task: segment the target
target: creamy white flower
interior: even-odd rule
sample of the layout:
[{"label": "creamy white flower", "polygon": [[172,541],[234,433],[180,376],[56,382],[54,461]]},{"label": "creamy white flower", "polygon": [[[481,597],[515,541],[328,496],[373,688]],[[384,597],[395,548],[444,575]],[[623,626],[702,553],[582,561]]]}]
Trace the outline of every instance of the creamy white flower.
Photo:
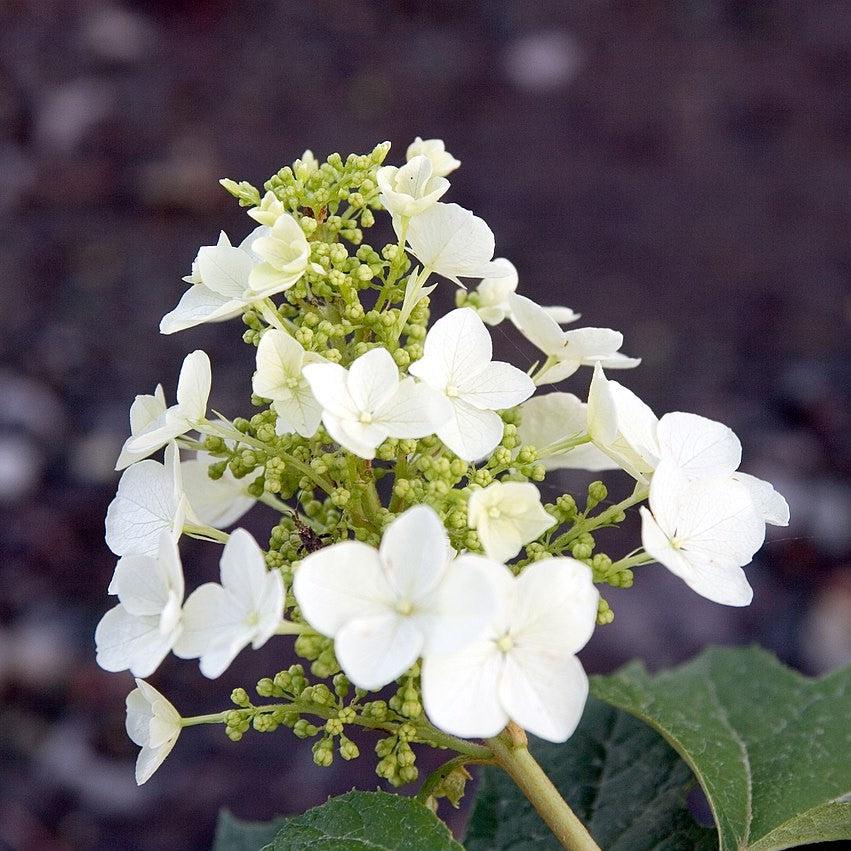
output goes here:
[{"label": "creamy white flower", "polygon": [[286,212],[284,205],[273,192],[267,191],[261,200],[261,204],[249,210],[247,214],[261,225],[271,228],[282,214]]},{"label": "creamy white flower", "polygon": [[421,213],[438,201],[451,186],[446,178],[434,175],[431,161],[425,156],[412,157],[404,167],[384,166],[377,170],[376,178],[380,192],[380,201],[393,217],[410,217]]},{"label": "creamy white flower", "polygon": [[211,479],[208,473],[210,465],[221,460],[200,451],[194,459],[181,462],[181,473],[183,484],[183,491],[190,507],[193,520],[197,519],[201,524],[220,529],[226,528],[234,524],[254,506],[257,500],[247,493],[248,479],[237,479],[227,466],[221,478]]},{"label": "creamy white flower", "polygon": [[420,137],[416,137],[414,141],[407,147],[406,158],[409,161],[418,156],[426,156],[432,164],[434,175],[444,177],[459,167],[461,163],[446,150],[444,141],[440,139],[428,139],[424,140]]},{"label": "creamy white flower", "polygon": [[200,658],[200,670],[207,678],[216,678],[222,674],[240,651],[250,644],[255,650],[264,645],[275,632],[282,619],[284,600],[284,588],[280,573],[276,570],[267,571],[263,553],[251,535],[243,529],[236,529],[230,536],[220,559],[221,584],[207,583],[196,589],[187,599],[183,612],[183,630],[174,647],[174,653],[182,658]]},{"label": "creamy white flower", "polygon": [[550,453],[547,448],[583,435],[588,431],[587,405],[573,394],[562,392],[554,392],[530,398],[520,406],[521,421],[517,431],[521,444],[534,446],[539,452],[538,462],[548,470],[567,469],[579,469],[593,471],[616,469],[618,465],[592,443],[584,443],[569,449]]},{"label": "creamy white flower", "polygon": [[139,433],[132,434],[125,444],[124,450],[137,456],[143,457],[156,451],[169,442],[197,428],[205,419],[211,384],[211,368],[209,358],[203,350],[196,350],[184,358],[179,377],[176,396],[177,403],[165,409]]},{"label": "creamy white flower", "polygon": [[146,451],[136,452],[132,451],[126,446],[131,440],[146,431],[165,413],[167,407],[162,386],[158,384],[153,395],[137,395],[130,409],[130,436],[123,447],[115,466],[115,470],[123,470],[131,464],[143,459],[151,453]]},{"label": "creamy white flower", "polygon": [[264,233],[256,235],[245,248],[259,258],[261,262],[252,268],[249,275],[249,288],[261,299],[289,289],[303,276],[309,265],[310,245],[301,227],[294,217],[288,213],[282,212],[276,218],[273,226]]},{"label": "creamy white flower", "polygon": [[375,348],[355,360],[348,370],[337,364],[312,364],[304,367],[303,372],[315,397],[322,407],[322,420],[331,437],[342,446],[362,458],[373,459],[378,446],[389,437],[404,438],[417,438],[433,434],[450,415],[449,406],[441,395],[408,377],[400,381],[398,369],[389,352],[383,348]]},{"label": "creamy white flower", "polygon": [[[497,258],[493,263],[504,264],[504,271],[483,279],[476,289],[479,298],[476,310],[480,317],[489,325],[496,325],[511,317],[510,295],[516,292],[519,280],[517,271],[513,264],[504,258]],[[570,324],[581,317],[568,307],[552,306],[543,308],[558,324]]]},{"label": "creamy white flower", "polygon": [[117,493],[108,509],[105,524],[106,531],[105,538],[110,550],[117,555],[155,555],[158,551],[161,534],[166,531],[175,541],[180,537],[189,507],[187,499],[183,492],[179,453],[175,444],[171,443],[167,446],[163,463],[148,459],[135,463],[124,471],[119,482]]},{"label": "creamy white flower", "polygon": [[486,487],[473,492],[468,503],[468,525],[476,531],[488,557],[499,562],[505,562],[518,555],[523,546],[535,540],[558,521],[543,508],[538,489],[534,484],[526,482],[504,482],[495,481]]},{"label": "creamy white flower", "polygon": [[582,366],[594,366],[599,363],[608,368],[630,368],[639,365],[640,359],[627,357],[618,351],[623,342],[623,334],[611,329],[590,327],[564,331],[546,309],[515,293],[508,298],[513,320],[523,335],[546,355],[553,363],[542,370],[536,378],[536,384],[541,385],[559,382],[573,374]]},{"label": "creamy white flower", "polygon": [[496,602],[493,586],[483,568],[489,561],[474,555],[462,555],[453,559],[448,537],[436,513],[429,507],[419,504],[396,518],[385,530],[379,550],[358,541],[343,541],[308,555],[297,567],[292,590],[307,622],[318,632],[335,639],[335,653],[344,672],[356,686],[374,691],[395,680],[421,656],[452,652],[478,637],[493,616]]},{"label": "creamy white flower", "polygon": [[105,614],[96,628],[95,636],[98,663],[103,669],[114,672],[128,669],[136,676],[145,677],[153,673],[174,645],[181,631],[181,609],[184,593],[184,578],[178,549],[172,536],[165,531],[161,536],[156,558],[143,555],[128,555],[119,559],[108,593],[117,595],[119,603]]},{"label": "creamy white flower", "polygon": [[[493,233],[484,221],[459,205],[437,202],[423,212],[409,220],[407,232],[408,249],[425,267],[463,287],[460,277],[483,278],[507,273],[506,263],[493,261],[495,242]],[[400,224],[398,217],[393,223],[399,236]]]},{"label": "creamy white flower", "polygon": [[659,460],[660,452],[657,434],[658,419],[651,409],[631,391],[617,382],[607,379],[601,365],[596,364],[590,388],[587,409],[587,428],[595,446],[639,482],[647,484]]},{"label": "creamy white flower", "polygon": [[311,149],[306,149],[298,160],[293,163],[293,169],[296,175],[299,179],[303,179],[317,171],[319,167],[319,163]]},{"label": "creamy white flower", "polygon": [[136,687],[126,698],[126,728],[129,738],[142,749],[137,758],[135,776],[138,785],[144,784],[160,766],[174,747],[182,728],[181,717],[172,704],[159,692],[143,680],[136,678]]},{"label": "creamy white flower", "polygon": [[488,331],[475,311],[469,308],[461,308],[449,312],[432,326],[426,337],[423,357],[409,367],[409,371],[442,395],[451,409],[451,415],[437,429],[437,435],[460,458],[470,461],[486,456],[499,444],[503,434],[503,422],[495,411],[512,407],[527,399],[534,391],[534,384],[526,374],[510,364],[492,360],[492,342]]},{"label": "creamy white flower", "polygon": [[742,570],[762,544],[765,536],[765,523],[757,513],[746,487],[731,478],[689,479],[677,466],[674,460],[667,459],[659,463],[650,485],[649,509],[642,507],[642,541],[646,551],[699,594],[718,603],[737,606],[748,605],[752,598],[752,591]]},{"label": "creamy white flower", "polygon": [[253,391],[259,396],[272,400],[272,406],[278,416],[276,430],[278,434],[296,432],[304,437],[312,437],[316,432],[321,421],[322,407],[316,399],[302,370],[307,364],[326,363],[325,359],[316,353],[306,352],[299,342],[282,330],[270,329],[264,333],[258,346],[256,357],[256,369],[252,382]]},{"label": "creamy white flower", "polygon": [[582,715],[588,692],[587,676],[575,654],[587,643],[595,627],[599,597],[588,566],[569,558],[550,558],[530,564],[516,579],[505,566],[491,567],[491,583],[500,590],[502,606],[482,639],[451,655],[427,655],[422,664],[423,705],[429,718],[439,728],[454,735],[482,738],[497,735],[510,720],[543,739],[564,742],[574,731]]}]

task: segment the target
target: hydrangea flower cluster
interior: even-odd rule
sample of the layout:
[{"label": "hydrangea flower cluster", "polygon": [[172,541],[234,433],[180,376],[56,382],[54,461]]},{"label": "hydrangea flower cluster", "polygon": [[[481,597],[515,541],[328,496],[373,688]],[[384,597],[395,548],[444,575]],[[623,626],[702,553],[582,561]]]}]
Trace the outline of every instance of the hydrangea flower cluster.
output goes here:
[{"label": "hydrangea flower cluster", "polygon": [[[244,342],[257,351],[249,417],[230,418],[210,408],[212,364],[203,350],[186,355],[172,406],[161,388],[136,398],[130,410],[130,433],[115,467],[123,472],[106,520],[106,542],[119,559],[108,592],[118,599],[96,628],[97,662],[108,671],[128,670],[139,680],[127,700],[128,733],[141,748],[136,781],[147,782],[187,725],[221,722],[231,739],[284,727],[313,742],[316,764],[358,757],[358,747],[347,734],[354,725],[377,731],[377,773],[395,786],[416,779],[414,743],[474,755],[510,723],[556,743],[570,737],[582,714],[589,684],[576,654],[613,615],[598,586],[630,587],[634,568],[657,561],[706,598],[728,605],[747,605],[752,593],[743,570],[763,541],[766,523],[788,523],[787,503],[770,485],[739,471],[742,447],[730,428],[694,414],[669,413],[659,419],[636,395],[605,373],[640,364],[620,351],[623,335],[609,328],[575,327],[581,316],[565,306],[542,307],[519,292],[515,265],[496,255],[494,233],[480,217],[444,198],[451,188],[448,177],[460,164],[438,139],[414,141],[402,166],[384,165],[388,143],[365,155],[331,156],[321,164],[309,151],[266,181],[263,194],[248,182],[221,181],[257,225],[239,242],[225,236],[200,249],[177,305],[160,322],[163,334],[242,317]],[[240,686],[231,691],[232,707],[210,715],[184,717],[146,681],[169,653],[197,661],[207,678],[224,676],[243,650],[279,640],[281,656],[303,659],[257,682],[255,700]],[[582,501],[567,493],[545,503],[536,484],[561,469],[623,470],[635,485],[611,505],[605,484],[592,480]],[[204,583],[187,594],[179,546],[184,534],[222,547],[220,582]],[[642,547],[616,559],[597,549],[597,532],[623,521],[626,511],[641,503]],[[507,321],[542,354],[534,364],[495,361],[489,328]],[[430,293],[437,286],[457,286],[456,307],[430,324]],[[265,511],[272,529],[260,543],[237,524],[248,511]],[[538,390],[575,376],[584,366],[592,380],[585,399],[564,390]],[[373,248],[363,238],[382,219],[389,240]]]}]

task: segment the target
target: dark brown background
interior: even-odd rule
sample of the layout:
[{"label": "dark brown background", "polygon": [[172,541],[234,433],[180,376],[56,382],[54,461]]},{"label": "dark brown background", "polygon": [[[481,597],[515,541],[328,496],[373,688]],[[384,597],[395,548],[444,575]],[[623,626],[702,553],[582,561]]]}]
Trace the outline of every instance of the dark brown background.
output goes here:
[{"label": "dark brown background", "polygon": [[[239,322],[159,337],[157,321],[176,301],[197,246],[214,241],[220,226],[241,237],[250,223],[215,183],[220,176],[261,180],[310,146],[318,154],[364,150],[389,137],[398,161],[413,135],[441,136],[464,164],[453,177],[452,199],[475,210],[494,228],[500,253],[514,259],[528,295],[581,310],[585,320],[625,331],[625,351],[646,361],[624,379],[659,411],[685,408],[732,424],[746,443],[746,469],[775,481],[792,505],[793,525],[774,533],[749,572],[757,595],[749,610],[730,610],[699,599],[661,568],[644,567],[632,592],[609,594],[617,618],[598,632],[583,657],[590,671],[607,671],[636,654],[656,667],[681,661],[706,644],[758,641],[803,670],[817,673],[851,657],[849,376],[851,127],[851,7],[848,3],[723,0],[539,2],[157,2],[0,0],[0,619],[0,847],[19,849],[205,849],[220,804],[253,818],[299,811],[352,784],[375,787],[368,755],[355,771],[315,769],[308,750],[285,732],[230,744],[219,729],[188,730],[163,769],[140,791],[131,780],[135,750],[123,733],[123,703],[131,678],[101,672],[93,663],[93,627],[110,603],[104,592],[115,561],[102,542],[102,519],[117,482],[112,470],[132,397],[162,380],[171,395],[182,355],[200,345],[214,358],[214,406],[244,413],[252,353],[239,342]],[[206,682],[192,664],[169,659],[152,680],[187,714],[222,708],[231,689],[280,668],[283,639],[245,656],[217,682]],[[215,548],[189,543],[183,548],[190,585],[215,574]],[[618,556],[635,540],[607,537],[600,545]],[[272,519],[258,510],[248,526],[262,532]],[[516,341],[498,334],[498,346],[509,356]],[[626,494],[629,484],[615,475],[612,495]],[[587,370],[569,388],[585,393]]]}]

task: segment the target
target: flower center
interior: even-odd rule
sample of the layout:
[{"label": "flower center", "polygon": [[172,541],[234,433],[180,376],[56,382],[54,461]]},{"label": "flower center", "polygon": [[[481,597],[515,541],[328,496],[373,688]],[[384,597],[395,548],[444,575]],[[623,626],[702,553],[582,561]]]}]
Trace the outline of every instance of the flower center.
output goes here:
[{"label": "flower center", "polygon": [[490,518],[499,518],[501,515],[501,509],[497,506],[493,505],[495,506],[491,506],[487,509],[487,513]]},{"label": "flower center", "polygon": [[504,653],[508,653],[513,648],[514,644],[513,640],[507,632],[497,640],[496,644],[500,651]]},{"label": "flower center", "polygon": [[410,600],[404,599],[396,602],[396,609],[397,613],[403,616],[408,616],[412,614],[414,610],[414,605]]},{"label": "flower center", "polygon": [[372,415],[367,412],[362,412],[359,417],[359,422],[363,424],[370,424],[372,421]]},{"label": "flower center", "polygon": [[255,627],[259,622],[259,616],[256,611],[252,611],[246,616],[245,623],[248,626]]},{"label": "flower center", "polygon": [[454,385],[449,384],[445,389],[445,393],[447,397],[451,398],[455,398],[459,396],[458,388]]},{"label": "flower center", "polygon": [[285,384],[288,389],[294,390],[299,387],[300,381],[298,377],[293,376],[286,379]]}]

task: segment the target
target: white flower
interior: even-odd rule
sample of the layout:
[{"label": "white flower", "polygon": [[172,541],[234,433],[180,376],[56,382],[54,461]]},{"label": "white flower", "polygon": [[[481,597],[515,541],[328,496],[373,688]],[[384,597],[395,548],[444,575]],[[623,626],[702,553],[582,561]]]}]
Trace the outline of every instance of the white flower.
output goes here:
[{"label": "white flower", "polygon": [[261,200],[261,203],[248,211],[248,215],[260,224],[269,228],[273,227],[278,218],[285,212],[285,208],[283,204],[272,191],[267,191]]},{"label": "white flower", "polygon": [[211,384],[211,368],[209,358],[203,350],[196,350],[186,356],[181,367],[176,394],[177,403],[162,411],[148,426],[138,433],[133,433],[127,441],[123,450],[143,457],[152,453],[176,438],[198,427],[205,419]]},{"label": "white flower", "polygon": [[592,443],[581,444],[570,449],[552,454],[545,453],[548,447],[586,433],[588,426],[587,405],[573,394],[562,392],[553,392],[548,394],[532,397],[520,406],[521,421],[518,427],[518,436],[522,445],[533,445],[539,452],[538,462],[548,470],[567,469],[579,469],[593,471],[613,470],[619,466]]},{"label": "white flower", "polygon": [[437,202],[449,188],[449,181],[444,177],[434,176],[431,160],[424,156],[418,156],[410,159],[406,165],[400,168],[386,166],[379,168],[376,174],[381,203],[393,217],[410,217],[421,213]]},{"label": "white flower", "polygon": [[468,525],[476,531],[488,557],[500,562],[505,562],[518,555],[523,546],[535,540],[558,521],[543,508],[537,486],[529,483],[495,481],[486,487],[473,492],[468,503]]},{"label": "white flower", "polygon": [[151,427],[166,411],[166,403],[162,385],[157,385],[153,395],[137,395],[130,409],[130,424],[131,434],[122,449],[115,466],[115,470],[123,470],[131,464],[146,457],[150,452],[134,452],[128,449],[127,444],[131,439],[140,435]]},{"label": "white flower", "polygon": [[677,466],[674,460],[667,459],[659,463],[650,485],[649,509],[642,507],[642,541],[646,551],[699,594],[718,603],[737,606],[749,605],[753,592],[741,567],[749,563],[765,538],[765,524],[756,511],[747,488],[733,478],[689,479]]},{"label": "white flower", "polygon": [[164,463],[148,459],[134,464],[122,473],[116,496],[107,508],[105,540],[111,551],[117,555],[154,555],[158,552],[161,534],[165,531],[175,540],[180,537],[189,507],[183,491],[179,454],[175,444],[171,442],[166,449]]},{"label": "white flower", "polygon": [[145,677],[153,673],[174,645],[181,631],[181,609],[184,593],[184,579],[179,553],[174,539],[167,533],[162,533],[156,558],[143,555],[128,555],[119,559],[108,593],[118,595],[119,604],[105,614],[96,628],[95,636],[98,663],[103,669],[114,672],[128,669],[136,676]]},{"label": "white flower", "polygon": [[294,217],[288,213],[282,211],[276,218],[273,226],[264,232],[256,235],[245,247],[262,261],[251,269],[248,282],[250,290],[259,298],[265,298],[290,288],[302,277],[309,265],[310,245],[301,227]]},{"label": "white flower", "polygon": [[[476,290],[478,297],[477,313],[488,325],[497,325],[507,318],[511,317],[510,296],[516,291],[518,284],[518,274],[514,265],[504,258],[496,258],[494,264],[504,264],[504,270],[481,280]],[[558,324],[566,324],[576,321],[581,316],[567,307],[554,306],[543,308]]]},{"label": "white flower", "polygon": [[254,506],[257,500],[247,493],[247,479],[237,479],[227,466],[220,478],[211,479],[208,473],[210,465],[220,460],[200,451],[195,458],[181,463],[181,471],[184,495],[186,495],[193,519],[197,519],[201,524],[220,529],[233,525]]},{"label": "white flower", "polygon": [[593,366],[598,363],[608,368],[630,368],[639,365],[640,359],[627,357],[618,351],[623,342],[623,334],[611,329],[590,327],[564,331],[546,309],[528,299],[515,293],[508,298],[513,320],[524,336],[552,360],[553,364],[543,369],[536,379],[536,385],[556,383],[570,376],[582,366]]},{"label": "white flower", "polygon": [[501,590],[502,607],[483,638],[455,654],[426,656],[422,666],[423,706],[434,725],[453,735],[481,738],[497,735],[511,720],[539,737],[556,742],[565,741],[574,731],[582,715],[588,691],[588,680],[576,654],[587,642],[595,627],[599,597],[588,566],[569,558],[550,558],[530,564],[516,579],[505,566],[491,567],[491,582]]},{"label": "white flower", "polygon": [[187,599],[183,612],[183,630],[174,648],[174,653],[182,658],[200,658],[200,670],[207,678],[216,678],[224,672],[239,652],[250,644],[255,650],[264,645],[275,632],[282,619],[284,600],[284,588],[280,573],[276,570],[267,571],[263,553],[251,535],[243,529],[236,529],[230,536],[220,559],[221,584],[207,583],[196,589]]},{"label": "white flower", "polygon": [[[504,262],[493,262],[495,243],[493,232],[484,221],[459,205],[437,202],[423,212],[410,219],[407,232],[407,242],[410,251],[423,265],[435,273],[451,280],[459,286],[463,286],[459,278],[464,277],[484,278],[494,274],[504,275],[508,270]],[[398,219],[394,219],[394,227],[399,231],[400,224]]]},{"label": "white flower", "polygon": [[307,556],[295,571],[293,592],[306,620],[317,632],[335,639],[335,654],[346,675],[356,686],[374,691],[395,680],[422,655],[451,652],[476,639],[494,614],[495,596],[484,567],[488,560],[474,555],[461,555],[453,560],[448,538],[434,510],[419,504],[396,518],[384,532],[379,550],[357,541],[340,542]]},{"label": "white flower", "polygon": [[587,410],[587,428],[594,444],[620,467],[641,483],[648,483],[659,460],[660,452],[657,436],[658,419],[651,409],[631,391],[617,382],[607,379],[601,365],[597,363],[590,387]]},{"label": "white flower", "polygon": [[136,764],[135,777],[138,785],[144,784],[160,766],[174,747],[182,728],[181,717],[172,704],[154,688],[143,680],[136,678],[137,688],[130,692],[126,699],[126,730],[131,740],[141,748]]},{"label": "white flower", "polygon": [[304,365],[327,362],[319,355],[305,350],[298,341],[282,330],[270,329],[264,333],[258,346],[256,357],[256,369],[252,382],[253,391],[259,396],[272,400],[272,407],[278,415],[276,431],[280,434],[295,432],[304,437],[312,437],[316,432],[321,421],[322,407],[314,396],[302,369]]},{"label": "white flower", "polygon": [[348,370],[337,364],[327,363],[304,366],[303,372],[315,397],[323,407],[322,420],[331,437],[342,446],[362,458],[373,459],[378,446],[389,437],[417,438],[432,434],[450,415],[449,407],[438,393],[410,378],[400,380],[398,369],[389,352],[383,348],[375,348],[355,360]]},{"label": "white flower", "polygon": [[444,177],[459,167],[461,163],[446,151],[444,141],[440,139],[430,139],[424,140],[420,137],[416,137],[414,141],[407,147],[406,158],[409,161],[418,156],[426,156],[432,164],[434,175]]},{"label": "white flower", "polygon": [[245,249],[245,245],[261,230],[265,232],[265,228],[258,228],[238,247],[232,246],[226,235],[222,232],[216,245],[202,247],[193,263],[191,275],[183,279],[192,285],[183,295],[175,308],[163,317],[160,324],[161,333],[170,334],[208,322],[219,322],[241,315],[248,304],[258,296],[249,289],[249,277],[258,260]]},{"label": "white flower", "polygon": [[432,326],[426,337],[423,357],[409,367],[409,371],[441,394],[451,407],[452,415],[436,429],[438,436],[460,458],[470,461],[486,456],[498,445],[503,435],[503,422],[495,411],[512,407],[527,399],[534,391],[534,384],[526,374],[510,364],[492,360],[492,343],[488,331],[474,310],[466,307],[449,312]]},{"label": "white flower", "polygon": [[318,170],[319,163],[311,149],[306,149],[298,160],[293,163],[293,169],[298,179],[304,179]]}]

